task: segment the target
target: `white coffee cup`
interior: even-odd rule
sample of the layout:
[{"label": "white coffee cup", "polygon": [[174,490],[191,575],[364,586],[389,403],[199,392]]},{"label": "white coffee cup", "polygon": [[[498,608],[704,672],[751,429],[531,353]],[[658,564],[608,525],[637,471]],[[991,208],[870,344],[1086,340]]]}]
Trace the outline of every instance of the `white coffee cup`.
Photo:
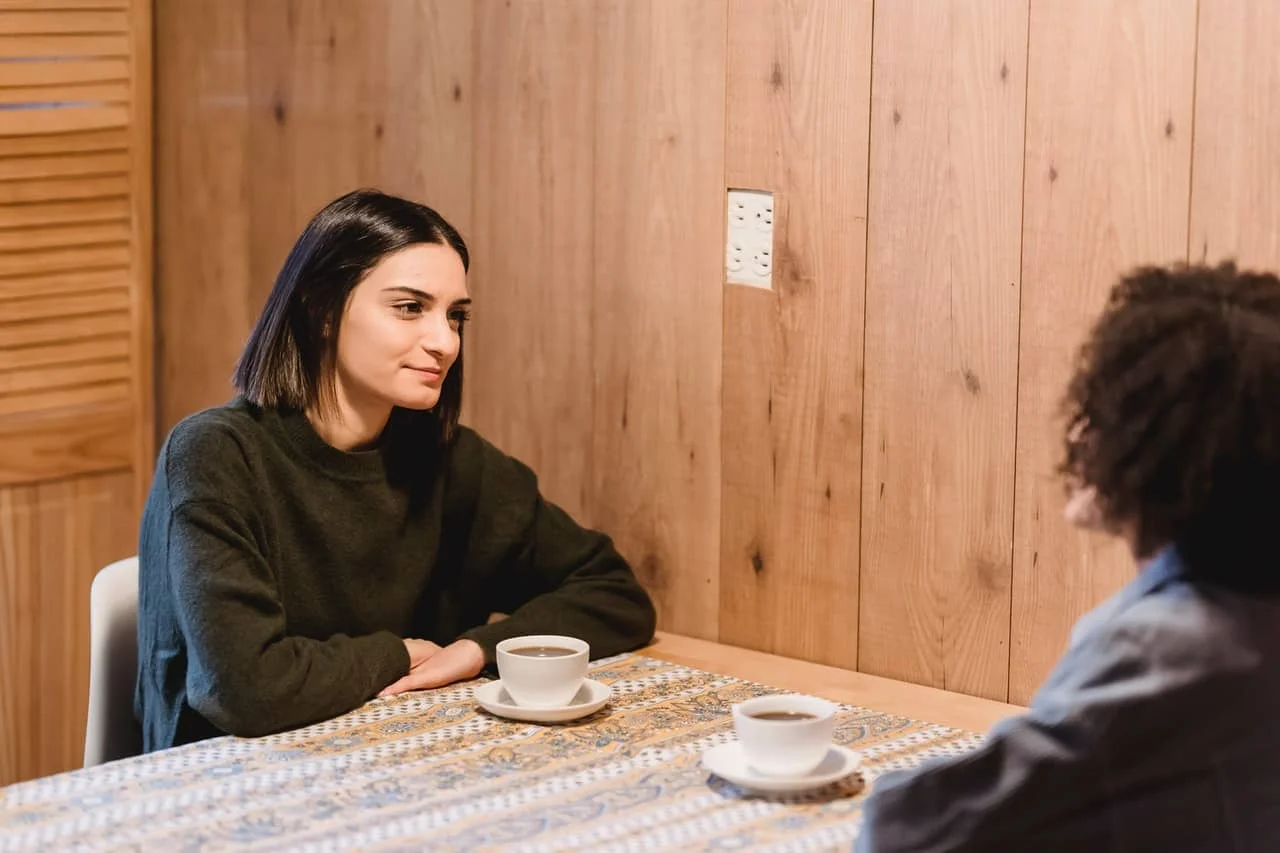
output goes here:
[{"label": "white coffee cup", "polygon": [[528,635],[502,640],[496,647],[496,659],[500,680],[516,705],[532,708],[555,708],[568,706],[585,682],[589,659],[589,643],[576,638],[557,635]]},{"label": "white coffee cup", "polygon": [[[837,705],[821,698],[793,694],[756,697],[733,706],[733,718],[736,732],[748,765],[761,774],[773,776],[802,776],[815,770],[827,754],[832,743]],[[770,719],[769,716],[782,716],[788,714],[797,715],[789,719]]]}]

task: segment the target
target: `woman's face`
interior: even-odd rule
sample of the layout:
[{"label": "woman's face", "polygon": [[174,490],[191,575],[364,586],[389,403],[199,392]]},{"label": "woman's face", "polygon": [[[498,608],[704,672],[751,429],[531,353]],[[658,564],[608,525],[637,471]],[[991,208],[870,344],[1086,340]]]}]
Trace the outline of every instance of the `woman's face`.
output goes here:
[{"label": "woman's face", "polygon": [[455,250],[446,245],[416,244],[384,257],[350,293],[340,326],[337,345],[336,376],[340,396],[359,406],[385,406],[419,410],[431,409],[438,403],[445,377],[460,353],[460,330],[467,317],[470,302],[462,260]]}]

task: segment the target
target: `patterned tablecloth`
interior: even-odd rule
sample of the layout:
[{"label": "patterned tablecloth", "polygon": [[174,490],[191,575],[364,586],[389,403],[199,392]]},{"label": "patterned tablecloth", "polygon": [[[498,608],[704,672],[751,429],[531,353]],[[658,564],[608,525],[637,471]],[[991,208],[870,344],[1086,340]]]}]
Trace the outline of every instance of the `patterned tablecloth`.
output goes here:
[{"label": "patterned tablecloth", "polygon": [[633,654],[595,663],[592,677],[613,687],[611,705],[586,720],[550,727],[493,718],[473,703],[474,683],[372,702],[333,721],[262,739],[222,738],[0,789],[0,851],[96,849],[125,850],[483,850],[845,850],[856,834],[863,782],[886,770],[913,766],[929,756],[961,753],[978,745],[979,735],[846,705],[841,706],[836,740],[862,752],[863,774],[820,792],[778,798],[751,794],[708,774],[699,764],[703,751],[733,738],[730,705],[751,696],[782,691]]}]

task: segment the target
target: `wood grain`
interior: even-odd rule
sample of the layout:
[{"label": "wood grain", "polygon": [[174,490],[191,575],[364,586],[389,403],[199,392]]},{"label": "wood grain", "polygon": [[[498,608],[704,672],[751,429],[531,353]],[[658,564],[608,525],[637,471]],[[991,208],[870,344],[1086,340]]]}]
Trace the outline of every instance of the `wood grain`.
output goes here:
[{"label": "wood grain", "polygon": [[77,152],[116,151],[128,149],[129,138],[128,129],[122,126],[107,129],[76,131],[47,136],[27,134],[0,138],[0,159],[33,155],[59,154]]},{"label": "wood grain", "polygon": [[719,570],[722,274],[726,1],[720,0],[609,0],[598,3],[594,262],[596,294],[592,310],[595,345],[592,514],[595,522],[613,535],[657,601],[663,628],[704,638],[718,634]]},{"label": "wood grain", "polygon": [[[479,94],[475,80],[489,64],[503,61],[495,54],[481,60],[475,49],[480,14],[488,7],[483,0],[461,3],[450,0],[418,0],[412,3],[385,0],[386,44],[380,70],[380,89],[369,94],[378,100],[381,136],[375,123],[371,179],[387,191],[401,194],[435,208],[467,238],[473,227],[473,196],[478,187],[473,179],[473,161],[480,155],[474,133]],[[551,4],[518,4],[508,14],[526,15],[526,7],[546,7],[548,15],[559,15],[564,0]]]},{"label": "wood grain", "polygon": [[771,190],[775,197],[773,291],[729,285],[724,295],[720,637],[725,642],[852,668],[857,664],[862,350],[872,3],[841,0],[809,0],[780,4],[765,0],[738,0],[729,6],[726,174],[728,186]]},{"label": "wood grain", "polygon": [[129,25],[129,11],[123,10],[11,10],[0,9],[0,32],[15,35],[43,35],[67,33],[82,34],[95,34],[118,33],[126,31]]},{"label": "wood grain", "polygon": [[0,92],[13,87],[47,87],[69,84],[86,84],[108,82],[128,82],[130,73],[128,60],[123,58],[110,59],[71,60],[19,63],[5,68],[5,72],[0,78]]},{"label": "wood grain", "polygon": [[[55,134],[59,135],[98,131],[108,129],[127,128],[129,119],[129,109],[122,105],[70,107],[53,109],[0,111],[0,136],[14,136]],[[0,45],[0,56],[4,47]]]},{"label": "wood grain", "polygon": [[1031,8],[1021,326],[1010,700],[1025,703],[1063,650],[1073,622],[1132,576],[1133,564],[1120,543],[1073,532],[1061,518],[1064,490],[1056,474],[1063,431],[1057,408],[1083,335],[1101,308],[1117,275],[1140,263],[1163,263],[1186,259],[1196,15],[1195,0],[1123,2],[1116,0],[1089,0],[1073,4],[1034,4]]},{"label": "wood grain", "polygon": [[134,416],[134,506],[141,508],[149,491],[156,452],[154,428],[156,410],[154,376],[155,348],[154,318],[153,153],[153,36],[152,5],[140,0],[129,7],[130,67],[131,82],[130,153],[131,268],[133,283],[130,307],[132,327],[129,367]]},{"label": "wood grain", "polygon": [[185,0],[158,4],[156,11],[156,149],[156,329],[157,439],[161,439],[178,420],[195,411],[227,401],[233,393],[230,378],[242,345],[260,306],[264,285],[255,285],[250,276],[249,123],[246,11],[244,0]]},{"label": "wood grain", "polygon": [[126,399],[115,402],[50,414],[39,413],[0,420],[0,486],[31,484],[88,473],[128,469],[132,466],[135,452],[134,443],[137,432],[131,405]]},{"label": "wood grain", "polygon": [[[476,4],[477,57],[475,83],[475,147],[472,290],[477,301],[476,319],[468,331],[467,388],[470,422],[494,443],[536,469],[544,494],[586,524],[591,477],[592,407],[592,306],[595,286],[591,244],[595,114],[594,83],[595,3],[585,0],[548,4],[508,4],[491,0]],[[546,45],[583,45],[580,51],[552,51]],[[519,370],[520,382],[511,383],[512,370]]]},{"label": "wood grain", "polygon": [[1194,261],[1236,260],[1243,266],[1280,270],[1280,53],[1274,49],[1280,34],[1280,14],[1269,0],[1200,0],[1199,9],[1189,257]]},{"label": "wood grain", "polygon": [[0,713],[0,785],[78,767],[82,757],[88,682],[88,600],[91,581],[99,567],[136,552],[137,511],[132,473],[126,470],[28,485],[0,487]]},{"label": "wood grain", "polygon": [[1007,695],[1017,370],[1023,133],[1027,50],[1027,3],[998,0],[944,6],[922,0],[878,6],[876,19],[868,253],[862,554],[864,563],[859,670],[999,700]]}]

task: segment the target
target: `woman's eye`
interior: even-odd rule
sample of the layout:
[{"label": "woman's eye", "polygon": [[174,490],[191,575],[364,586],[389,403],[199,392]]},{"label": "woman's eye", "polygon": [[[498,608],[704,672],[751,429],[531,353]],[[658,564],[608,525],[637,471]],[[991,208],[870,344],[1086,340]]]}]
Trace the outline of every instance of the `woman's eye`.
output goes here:
[{"label": "woman's eye", "polygon": [[420,315],[422,310],[420,304],[416,302],[406,302],[397,304],[393,306],[399,316],[403,318],[411,318]]},{"label": "woman's eye", "polygon": [[470,320],[470,311],[460,310],[449,313],[450,321],[454,328],[459,328]]}]

